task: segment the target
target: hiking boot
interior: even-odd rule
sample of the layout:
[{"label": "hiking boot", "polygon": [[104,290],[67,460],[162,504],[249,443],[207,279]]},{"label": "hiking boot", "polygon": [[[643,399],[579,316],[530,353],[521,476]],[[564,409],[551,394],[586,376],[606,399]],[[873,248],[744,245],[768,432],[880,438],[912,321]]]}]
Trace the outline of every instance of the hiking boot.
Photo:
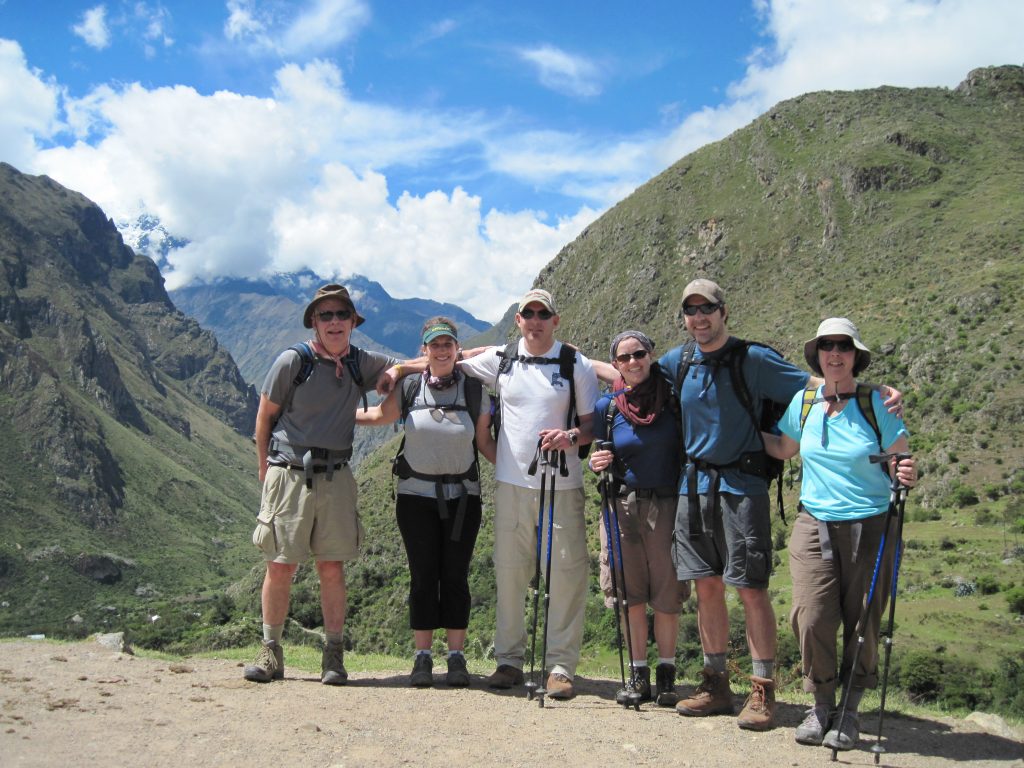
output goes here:
[{"label": "hiking boot", "polygon": [[415,656],[413,669],[410,678],[410,685],[414,687],[429,687],[433,685],[432,662],[432,658],[430,654],[424,653],[419,653]]},{"label": "hiking boot", "polygon": [[244,679],[255,682],[267,682],[284,679],[284,658],[282,646],[274,640],[263,642],[252,665],[245,665],[243,672]]},{"label": "hiking boot", "polygon": [[324,647],[322,655],[322,673],[321,682],[326,685],[345,685],[348,679],[348,675],[343,663],[343,644],[339,642],[327,642]]},{"label": "hiking boot", "polygon": [[658,706],[667,707],[675,706],[679,699],[675,689],[676,668],[674,664],[664,663],[659,663],[655,670],[656,686],[656,702]]},{"label": "hiking boot", "polygon": [[546,683],[546,692],[548,697],[558,700],[569,700],[575,697],[575,692],[573,681],[567,676],[561,673],[553,672],[548,677]]},{"label": "hiking boot", "polygon": [[775,694],[775,685],[773,679],[751,676],[752,689],[738,718],[737,725],[742,729],[758,731],[765,731],[774,727]]},{"label": "hiking boot", "polygon": [[487,679],[487,683],[488,687],[498,689],[508,689],[514,686],[522,685],[524,681],[524,676],[522,670],[507,664],[501,664]]},{"label": "hiking boot", "polygon": [[447,666],[447,671],[445,679],[446,684],[450,687],[468,687],[470,684],[470,676],[468,672],[465,658],[463,654],[448,655]]},{"label": "hiking boot", "polygon": [[635,692],[640,695],[640,702],[647,702],[652,700],[650,680],[650,668],[645,666],[633,669],[631,677],[624,688],[619,690],[616,694],[616,703],[623,705],[628,704],[628,698],[630,693]]},{"label": "hiking boot", "polygon": [[859,713],[847,711],[842,723],[842,731],[838,729],[840,719],[838,713],[834,714],[832,721],[832,727],[823,738],[823,745],[836,750],[844,751],[853,749],[859,738]]},{"label": "hiking boot", "polygon": [[812,709],[808,710],[803,721],[795,730],[794,736],[797,743],[807,745],[818,746],[822,744],[828,727],[830,709],[828,705],[822,704],[816,704]]},{"label": "hiking boot", "polygon": [[706,716],[724,714],[732,714],[734,710],[727,672],[718,673],[706,666],[701,672],[703,679],[691,697],[679,701],[675,708],[678,713],[685,716]]}]

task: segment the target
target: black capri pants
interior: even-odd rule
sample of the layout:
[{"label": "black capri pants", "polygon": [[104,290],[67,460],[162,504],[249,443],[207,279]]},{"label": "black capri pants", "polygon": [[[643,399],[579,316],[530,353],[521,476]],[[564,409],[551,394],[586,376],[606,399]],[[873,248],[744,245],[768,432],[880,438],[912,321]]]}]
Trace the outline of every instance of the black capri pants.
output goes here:
[{"label": "black capri pants", "polygon": [[398,494],[396,510],[398,524],[406,551],[410,572],[410,589],[409,598],[410,628],[414,630],[465,629],[468,625],[471,601],[467,575],[482,517],[481,498],[476,495],[468,495],[459,541],[452,541],[451,535],[459,503],[459,498],[447,500],[447,519],[440,519],[437,498]]}]

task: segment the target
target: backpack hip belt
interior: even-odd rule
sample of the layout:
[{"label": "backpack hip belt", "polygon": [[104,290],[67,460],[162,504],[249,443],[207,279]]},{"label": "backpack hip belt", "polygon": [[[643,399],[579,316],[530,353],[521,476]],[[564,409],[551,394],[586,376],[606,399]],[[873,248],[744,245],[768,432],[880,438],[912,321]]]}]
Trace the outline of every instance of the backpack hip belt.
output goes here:
[{"label": "backpack hip belt", "polygon": [[278,439],[272,439],[270,443],[270,451],[273,457],[269,463],[279,466],[283,466],[304,472],[307,489],[312,489],[313,475],[323,473],[329,483],[333,478],[333,473],[347,465],[352,455],[352,449],[333,450],[315,447],[294,446]]},{"label": "backpack hip belt", "polygon": [[433,475],[417,472],[410,467],[404,456],[400,455],[393,461],[393,472],[401,479],[418,479],[434,483],[438,514],[441,520],[449,519],[447,500],[444,496],[444,485],[460,485],[461,489],[458,494],[458,505],[452,527],[451,539],[454,543],[460,541],[468,499],[469,491],[468,482],[478,480],[477,462],[475,460],[469,469],[464,472],[456,474]]}]

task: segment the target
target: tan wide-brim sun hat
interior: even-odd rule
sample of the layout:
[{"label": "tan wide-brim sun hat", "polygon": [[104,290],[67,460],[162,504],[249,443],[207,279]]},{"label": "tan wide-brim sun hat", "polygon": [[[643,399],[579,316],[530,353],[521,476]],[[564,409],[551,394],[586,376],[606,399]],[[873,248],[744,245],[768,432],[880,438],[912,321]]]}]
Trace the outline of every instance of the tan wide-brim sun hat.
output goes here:
[{"label": "tan wide-brim sun hat", "polygon": [[819,376],[824,375],[818,361],[817,342],[821,337],[833,335],[845,335],[851,339],[859,355],[858,371],[866,369],[870,363],[871,357],[871,352],[861,340],[858,329],[851,320],[841,317],[824,319],[819,325],[815,336],[804,343],[804,357],[811,370]]},{"label": "tan wide-brim sun hat", "polygon": [[328,284],[319,288],[313,298],[306,307],[303,316],[304,328],[313,328],[312,317],[315,308],[318,303],[326,299],[333,298],[338,299],[350,307],[355,316],[355,328],[365,322],[365,318],[360,315],[356,309],[347,289],[339,284]]}]

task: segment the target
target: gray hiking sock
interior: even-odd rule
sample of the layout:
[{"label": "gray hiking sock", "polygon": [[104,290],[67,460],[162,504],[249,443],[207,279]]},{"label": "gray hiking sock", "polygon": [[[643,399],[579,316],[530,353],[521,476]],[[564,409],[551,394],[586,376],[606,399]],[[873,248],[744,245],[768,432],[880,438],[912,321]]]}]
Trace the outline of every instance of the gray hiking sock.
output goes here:
[{"label": "gray hiking sock", "polygon": [[283,639],[284,625],[270,625],[263,623],[263,638],[264,642],[274,641],[280,645]]},{"label": "gray hiking sock", "polygon": [[753,659],[752,662],[754,676],[769,679],[773,678],[774,668],[774,659]]},{"label": "gray hiking sock", "polygon": [[342,632],[329,632],[325,631],[325,639],[328,644],[339,644],[342,642],[343,634]]},{"label": "gray hiking sock", "polygon": [[704,666],[711,669],[717,673],[721,674],[726,672],[727,653],[720,653],[710,654],[704,653]]},{"label": "gray hiking sock", "polygon": [[846,707],[848,712],[857,712],[861,701],[865,691],[865,689],[860,687],[854,687],[850,689]]}]

